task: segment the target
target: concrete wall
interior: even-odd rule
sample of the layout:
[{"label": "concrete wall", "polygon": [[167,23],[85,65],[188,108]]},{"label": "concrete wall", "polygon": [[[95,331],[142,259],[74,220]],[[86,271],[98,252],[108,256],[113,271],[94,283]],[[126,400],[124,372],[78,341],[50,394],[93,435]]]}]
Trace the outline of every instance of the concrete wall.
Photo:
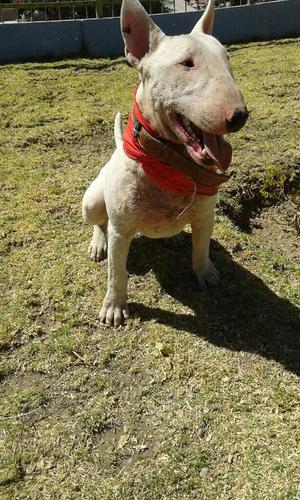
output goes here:
[{"label": "concrete wall", "polygon": [[58,22],[9,23],[0,24],[0,62],[26,61],[32,59],[55,58],[60,58],[77,55],[82,52],[83,42],[81,21],[62,21]]},{"label": "concrete wall", "polygon": [[[120,33],[119,18],[103,18],[77,21],[62,21],[0,24],[0,62],[22,61],[35,59],[56,58],[84,55],[95,57],[101,57],[118,55],[123,53],[123,45]],[[300,36],[300,0],[282,0],[282,1],[245,6],[217,9],[215,18],[214,35],[224,44],[259,40],[266,40],[278,38]],[[166,34],[174,35],[189,32],[200,17],[200,12],[189,12],[185,13],[156,14],[152,16],[156,24],[161,27]]]}]

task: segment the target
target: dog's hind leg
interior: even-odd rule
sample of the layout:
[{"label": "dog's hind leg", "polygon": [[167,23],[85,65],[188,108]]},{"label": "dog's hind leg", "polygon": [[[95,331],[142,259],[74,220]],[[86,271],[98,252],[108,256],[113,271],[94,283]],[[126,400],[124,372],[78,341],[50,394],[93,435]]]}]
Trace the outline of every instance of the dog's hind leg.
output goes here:
[{"label": "dog's hind leg", "polygon": [[105,225],[94,225],[93,230],[93,234],[88,250],[91,259],[96,262],[100,262],[106,258],[107,252],[106,234],[107,224]]},{"label": "dog's hind leg", "polygon": [[104,196],[104,182],[105,166],[100,172],[97,178],[92,183],[84,194],[82,204],[82,215],[85,222],[94,226],[93,230],[93,234],[88,251],[92,260],[97,261],[101,261],[106,257],[107,249],[106,239],[107,221],[108,220],[107,215]]}]

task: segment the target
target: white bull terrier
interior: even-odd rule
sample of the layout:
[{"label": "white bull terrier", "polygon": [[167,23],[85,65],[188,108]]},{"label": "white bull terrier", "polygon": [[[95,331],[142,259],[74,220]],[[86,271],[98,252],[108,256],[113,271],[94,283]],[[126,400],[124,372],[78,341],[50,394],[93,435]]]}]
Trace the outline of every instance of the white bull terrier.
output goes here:
[{"label": "white bull terrier", "polygon": [[229,166],[231,159],[231,147],[223,138],[223,134],[239,130],[247,120],[248,114],[244,100],[233,78],[225,48],[211,34],[214,17],[214,0],[209,0],[205,12],[189,35],[167,36],[154,24],[138,0],[123,0],[121,12],[121,26],[127,60],[140,72],[141,82],[134,96],[134,108],[125,133],[122,138],[122,126],[120,113],[116,117],[115,128],[116,151],[87,190],[83,198],[82,210],[84,222],[94,225],[93,235],[89,248],[90,257],[97,262],[104,258],[108,247],[108,289],[100,311],[100,320],[105,324],[117,327],[129,316],[127,301],[127,280],[126,262],[131,241],[139,233],[151,238],[163,238],[175,236],[189,223],[192,228],[193,256],[193,270],[201,287],[218,284],[219,274],[209,258],[209,246],[214,220],[214,209],[219,185],[226,179],[224,172]]}]

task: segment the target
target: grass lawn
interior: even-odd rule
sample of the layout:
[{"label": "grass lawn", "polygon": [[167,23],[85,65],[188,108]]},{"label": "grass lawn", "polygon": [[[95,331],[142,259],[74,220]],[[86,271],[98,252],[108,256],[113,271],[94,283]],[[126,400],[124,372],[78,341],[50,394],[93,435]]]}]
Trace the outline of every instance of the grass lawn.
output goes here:
[{"label": "grass lawn", "polygon": [[131,318],[123,329],[113,330],[100,325],[97,316],[106,289],[107,263],[93,264],[86,254],[92,229],[81,222],[80,206],[82,194],[113,150],[113,119],[119,109],[127,119],[137,75],[122,59],[82,59],[0,66],[0,164],[1,186],[0,213],[0,323],[0,496],[2,500],[15,499],[300,499],[300,331],[299,298],[300,273],[299,232],[299,151],[300,39],[230,46],[231,64],[253,115],[243,130],[230,138],[234,149],[231,181],[221,190],[211,254],[223,278],[218,289],[200,293],[191,272],[191,243],[188,227],[181,249],[169,249],[159,241],[138,237],[132,244],[128,263]]}]

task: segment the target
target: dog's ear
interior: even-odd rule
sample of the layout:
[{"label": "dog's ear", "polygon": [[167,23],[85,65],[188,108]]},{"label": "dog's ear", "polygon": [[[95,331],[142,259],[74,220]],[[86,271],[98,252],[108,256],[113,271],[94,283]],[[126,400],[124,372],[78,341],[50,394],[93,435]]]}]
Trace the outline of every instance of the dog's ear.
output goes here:
[{"label": "dog's ear", "polygon": [[121,10],[120,23],[121,21],[121,31],[125,46],[125,54],[128,60],[133,66],[137,66],[139,62],[147,52],[152,52],[157,46],[164,34],[153,22],[141,4],[138,0],[123,0]]},{"label": "dog's ear", "polygon": [[214,6],[215,0],[208,0],[208,3],[206,7],[205,11],[198,22],[196,24],[191,33],[194,34],[200,33],[211,34],[212,32],[214,21]]}]

